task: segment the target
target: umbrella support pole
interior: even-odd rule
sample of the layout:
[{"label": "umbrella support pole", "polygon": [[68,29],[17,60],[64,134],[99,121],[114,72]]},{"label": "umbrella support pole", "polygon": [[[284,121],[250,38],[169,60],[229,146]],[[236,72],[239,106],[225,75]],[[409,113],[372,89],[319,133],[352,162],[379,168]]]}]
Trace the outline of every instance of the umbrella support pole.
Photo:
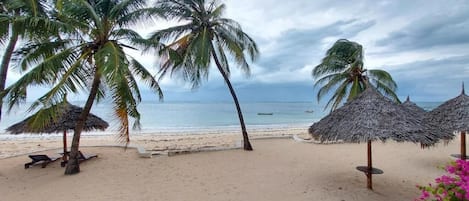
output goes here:
[{"label": "umbrella support pole", "polygon": [[372,163],[372,151],[371,140],[368,140],[367,149],[367,162],[368,162],[367,166],[360,166],[356,167],[356,169],[362,172],[364,172],[367,178],[367,188],[371,190],[373,190],[372,185],[372,175],[375,174],[381,174],[385,173],[381,170],[376,168],[373,168]]},{"label": "umbrella support pole", "polygon": [[67,138],[66,134],[67,134],[65,130],[63,133],[63,159],[62,157],[64,163],[65,162],[67,161],[68,152],[67,151]]},{"label": "umbrella support pole", "polygon": [[368,166],[368,172],[366,173],[367,179],[367,188],[371,190],[372,190],[372,149],[371,140],[368,140],[367,146],[368,158],[368,163],[367,168]]},{"label": "umbrella support pole", "polygon": [[460,144],[461,143],[460,147],[461,151],[461,156],[460,156],[462,160],[465,160],[466,158],[466,132],[464,131],[462,131],[460,135],[461,136],[461,140]]}]

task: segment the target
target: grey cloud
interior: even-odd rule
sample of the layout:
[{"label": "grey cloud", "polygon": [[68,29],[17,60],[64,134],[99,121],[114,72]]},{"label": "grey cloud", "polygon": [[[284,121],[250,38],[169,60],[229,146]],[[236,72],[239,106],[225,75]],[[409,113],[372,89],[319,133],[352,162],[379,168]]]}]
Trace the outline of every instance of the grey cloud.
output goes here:
[{"label": "grey cloud", "polygon": [[277,43],[274,47],[274,50],[269,52],[263,53],[259,62],[258,61],[259,66],[269,70],[267,71],[272,71],[283,68],[287,68],[296,69],[304,67],[306,65],[319,60],[325,54],[325,50],[322,49],[322,44],[324,39],[332,37],[335,38],[351,38],[355,36],[360,32],[369,28],[376,24],[374,21],[367,21],[363,22],[356,20],[351,20],[347,21],[339,21],[324,27],[313,29],[301,29],[289,30],[285,32],[277,39],[276,38]]},{"label": "grey cloud", "polygon": [[409,95],[413,96],[415,101],[444,101],[459,95],[460,91],[461,82],[465,82],[469,85],[469,55],[463,55],[465,56],[452,57],[444,59],[420,61],[399,65],[391,66],[389,71],[398,85],[398,94],[402,97]]},{"label": "grey cloud", "polygon": [[[302,101],[313,102],[316,94],[311,83],[310,85],[304,84],[262,84],[257,83],[241,86],[236,84],[233,86],[235,89],[240,102],[267,101]],[[207,85],[204,85],[196,91],[177,92],[169,91],[165,93],[165,101],[207,101],[232,101],[232,98],[226,86],[221,86],[216,88],[212,88]],[[155,100],[155,97],[143,97],[147,100]]]},{"label": "grey cloud", "polygon": [[376,45],[381,46],[389,46],[400,50],[407,50],[428,48],[442,46],[464,44],[469,43],[469,12],[464,12],[442,15],[426,16],[416,21],[411,22],[401,30],[392,32],[386,37],[376,42]]}]

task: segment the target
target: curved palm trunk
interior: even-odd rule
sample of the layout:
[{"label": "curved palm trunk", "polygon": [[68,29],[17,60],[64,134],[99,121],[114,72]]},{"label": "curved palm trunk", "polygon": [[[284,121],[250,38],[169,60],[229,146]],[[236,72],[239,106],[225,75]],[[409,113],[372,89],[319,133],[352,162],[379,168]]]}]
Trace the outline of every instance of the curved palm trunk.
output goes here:
[{"label": "curved palm trunk", "polygon": [[89,114],[97,93],[100,82],[101,77],[96,71],[95,73],[92,85],[89,96],[86,102],[83,110],[77,122],[75,127],[74,132],[69,158],[65,172],[65,175],[75,174],[80,172],[79,163],[79,144],[81,133],[85,125],[86,119]]},{"label": "curved palm trunk", "polygon": [[252,151],[253,149],[250,143],[246,127],[244,121],[244,120],[239,103],[237,97],[233,88],[229,80],[229,79],[221,67],[221,65],[216,55],[215,51],[213,51],[213,45],[212,48],[212,53],[213,57],[218,69],[222,75],[229,89],[234,101],[237,111],[241,126],[244,144],[244,150],[248,151]]},{"label": "curved palm trunk", "polygon": [[[10,38],[4,54],[2,60],[2,62],[0,68],[0,91],[3,91],[5,88],[6,80],[9,66],[11,58],[17,42],[18,40],[18,34],[12,26],[12,34]],[[3,101],[0,101],[0,121],[1,119],[2,111]]]}]

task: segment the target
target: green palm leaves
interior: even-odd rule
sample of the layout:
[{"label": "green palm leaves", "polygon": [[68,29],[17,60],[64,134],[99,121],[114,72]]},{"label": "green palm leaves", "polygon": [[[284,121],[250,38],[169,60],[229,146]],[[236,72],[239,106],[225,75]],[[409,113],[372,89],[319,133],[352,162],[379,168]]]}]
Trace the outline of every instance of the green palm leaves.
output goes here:
[{"label": "green palm leaves", "polygon": [[395,93],[397,86],[390,74],[382,70],[369,70],[364,68],[364,54],[362,46],[355,42],[349,41],[345,39],[340,39],[334,43],[334,44],[327,52],[321,63],[314,68],[312,72],[312,76],[317,79],[314,87],[320,87],[317,96],[318,102],[332,91],[335,90],[326,105],[325,108],[331,107],[331,111],[335,109],[342,103],[353,98],[365,90],[369,86],[374,87],[385,95],[398,102],[399,100]]},{"label": "green palm leaves", "polygon": [[[57,0],[49,15],[59,24],[63,24],[56,34],[52,34],[43,40],[32,41],[18,51],[16,63],[22,70],[27,71],[18,81],[7,88],[2,93],[10,107],[25,101],[28,86],[41,85],[50,86],[50,90],[32,104],[30,110],[40,107],[39,113],[43,112],[48,114],[42,116],[54,116],[46,108],[61,104],[66,94],[89,90],[89,97],[84,107],[84,111],[75,129],[70,160],[66,173],[71,174],[79,172],[77,156],[79,139],[86,118],[95,100],[99,101],[105,97],[109,97],[113,103],[115,117],[120,121],[120,135],[127,143],[129,139],[129,120],[134,119],[134,128],[140,128],[140,114],[136,107],[141,100],[138,79],[146,84],[162,98],[162,93],[158,83],[147,69],[135,59],[125,53],[124,48],[137,49],[132,47],[145,39],[127,27],[144,18],[158,14],[158,9],[145,7],[145,0]],[[40,125],[44,125],[44,120],[35,120]]]},{"label": "green palm leaves", "polygon": [[204,0],[200,1],[194,0],[190,1],[176,0],[162,0],[157,2],[156,6],[162,9],[162,14],[168,19],[172,19],[183,22],[183,24],[158,31],[152,34],[150,39],[169,43],[161,52],[163,59],[163,64],[161,70],[163,76],[168,72],[180,72],[186,80],[193,84],[193,87],[198,87],[202,79],[208,77],[208,68],[211,62],[212,56],[216,56],[219,60],[224,73],[229,76],[230,72],[228,60],[228,57],[232,57],[236,63],[246,74],[250,74],[249,65],[246,59],[248,55],[253,60],[257,58],[258,52],[257,46],[252,38],[251,38],[244,32],[239,24],[233,20],[221,17],[226,9],[224,4],[219,5],[214,1],[207,2]]},{"label": "green palm leaves", "polygon": [[[10,62],[19,39],[23,39],[25,41],[36,40],[47,38],[52,34],[57,33],[60,28],[63,24],[51,19],[47,11],[49,8],[45,1],[13,0],[7,0],[0,2],[0,28],[0,45],[5,47],[5,49],[0,66],[0,91],[4,89]],[[2,104],[0,101],[0,117],[1,113]]]},{"label": "green palm leaves", "polygon": [[[161,48],[159,52],[162,59],[162,65],[160,71],[161,78],[168,73],[173,74],[179,74],[195,88],[199,86],[202,80],[208,77],[210,64],[214,61],[217,68],[224,79],[229,89],[235,103],[240,121],[245,145],[245,150],[252,150],[248,137],[240,107],[234,90],[229,80],[230,72],[229,58],[232,58],[237,65],[245,74],[249,75],[250,71],[249,65],[246,59],[247,55],[252,60],[256,59],[258,52],[257,46],[253,39],[246,34],[238,23],[230,19],[222,18],[225,8],[225,4],[219,4],[215,1],[195,0],[161,0],[156,3],[156,7],[160,8],[162,15],[167,18],[182,22],[180,25],[157,31],[150,36],[150,41],[160,41],[169,43]],[[147,48],[154,47],[148,44]]]},{"label": "green palm leaves", "polygon": [[[29,70],[22,78],[6,89],[4,93],[9,94],[6,98],[10,108],[14,105],[25,100],[27,87],[37,85],[49,85],[53,87],[49,91],[32,104],[30,109],[34,110],[37,106],[46,107],[60,103],[66,93],[77,93],[91,88],[90,84],[95,75],[100,75],[102,83],[97,91],[97,100],[103,98],[108,90],[115,106],[115,113],[124,126],[129,119],[121,114],[124,110],[135,119],[135,127],[138,127],[140,116],[136,107],[141,98],[137,83],[137,78],[142,80],[162,98],[162,94],[157,82],[150,73],[137,61],[124,52],[124,47],[132,47],[132,40],[143,40],[141,36],[124,28],[136,19],[129,19],[129,14],[137,19],[143,17],[136,14],[143,5],[143,1],[131,1],[135,4],[130,4],[129,1],[90,1],[61,1],[62,5],[57,6],[63,8],[57,12],[60,21],[69,23],[74,29],[73,33],[67,36],[68,39],[62,39],[58,36],[48,41],[41,41],[29,45],[20,49],[18,64],[24,70]],[[127,132],[122,134],[126,136]]]}]

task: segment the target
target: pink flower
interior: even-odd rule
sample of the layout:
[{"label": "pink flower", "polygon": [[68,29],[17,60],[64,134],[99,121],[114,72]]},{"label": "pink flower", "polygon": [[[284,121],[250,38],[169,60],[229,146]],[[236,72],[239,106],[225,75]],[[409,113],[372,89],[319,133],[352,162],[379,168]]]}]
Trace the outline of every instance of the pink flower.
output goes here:
[{"label": "pink flower", "polygon": [[423,190],[422,189],[422,193],[420,197],[419,198],[420,200],[424,200],[430,197],[430,195],[427,191]]},{"label": "pink flower", "polygon": [[454,174],[456,170],[455,167],[451,166],[448,166],[446,169],[447,172],[453,174]]},{"label": "pink flower", "polygon": [[461,160],[457,160],[446,167],[445,169],[449,175],[443,175],[435,179],[436,185],[428,184],[428,186],[416,186],[423,191],[420,196],[417,200],[469,200],[469,161]]}]

